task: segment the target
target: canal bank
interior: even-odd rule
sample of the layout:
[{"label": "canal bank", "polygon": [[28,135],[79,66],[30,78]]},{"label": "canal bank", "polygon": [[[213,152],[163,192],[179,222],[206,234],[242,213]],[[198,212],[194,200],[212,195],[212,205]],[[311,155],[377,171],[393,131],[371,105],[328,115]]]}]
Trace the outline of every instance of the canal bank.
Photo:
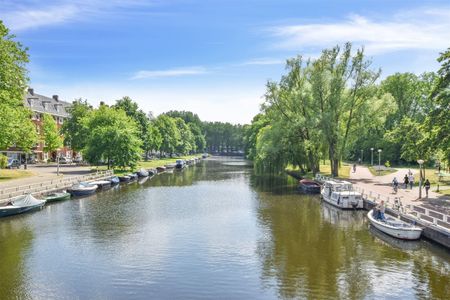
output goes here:
[{"label": "canal bank", "polygon": [[309,298],[317,299],[383,298],[422,298],[447,299],[450,293],[447,283],[450,269],[450,255],[441,248],[423,241],[406,244],[380,237],[367,230],[368,224],[362,211],[343,212],[331,206],[321,204],[317,197],[298,194],[295,189],[295,181],[287,177],[256,176],[249,164],[242,160],[223,158],[212,158],[172,173],[162,173],[142,183],[123,184],[91,196],[48,205],[40,212],[0,220],[0,275],[2,279],[0,294],[5,298],[162,299],[174,298],[193,299],[205,298],[248,299]]},{"label": "canal bank", "polygon": [[[387,208],[387,213],[393,216],[409,223],[415,224],[423,229],[422,237],[426,238],[447,248],[450,249],[450,215],[446,214],[447,209],[444,207],[439,211],[423,207],[419,205],[414,205],[410,204],[404,205],[402,203],[401,198],[393,196],[389,197],[374,192],[369,190],[365,190],[357,186],[354,186],[355,191],[361,193],[364,203],[364,208],[369,211],[383,200]],[[324,181],[332,179],[325,176],[317,175],[315,179],[322,184]],[[295,174],[287,173],[295,178]]]}]

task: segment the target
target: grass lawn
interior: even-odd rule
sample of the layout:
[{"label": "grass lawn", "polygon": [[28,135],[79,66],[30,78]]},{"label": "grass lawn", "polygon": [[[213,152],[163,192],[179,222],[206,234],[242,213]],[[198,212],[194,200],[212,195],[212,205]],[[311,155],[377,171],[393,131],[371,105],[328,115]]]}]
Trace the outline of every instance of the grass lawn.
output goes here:
[{"label": "grass lawn", "polygon": [[[439,177],[436,168],[426,168],[425,171],[425,179],[428,179],[432,185],[440,184],[441,185],[450,185],[450,176],[443,176],[441,180],[442,181],[439,181]],[[419,176],[419,169],[417,168],[411,168],[411,169],[415,174],[415,178],[416,182],[418,182]]]},{"label": "grass lawn", "polygon": [[33,172],[25,170],[11,169],[0,169],[0,181],[4,181],[8,180],[21,178],[28,177],[35,175]]},{"label": "grass lawn", "polygon": [[[338,170],[339,174],[338,178],[349,178],[350,176],[350,171],[351,167],[349,164],[345,163],[341,163],[341,165]],[[331,166],[329,163],[329,161],[325,161],[325,164],[320,164],[320,174],[324,175],[325,176],[331,176]],[[303,177],[308,178],[313,178],[313,174],[311,172],[307,172],[309,173],[302,175]],[[299,168],[295,168],[291,165],[287,166],[287,170],[297,171],[298,169]]]},{"label": "grass lawn", "polygon": [[[450,196],[450,189],[444,189],[446,190],[441,190],[437,193],[444,195]],[[433,191],[436,192],[436,190]]]},{"label": "grass lawn", "polygon": [[[169,164],[174,163],[179,159],[190,159],[196,157],[201,157],[201,153],[196,155],[190,155],[178,157],[170,158],[157,159],[146,161],[140,161],[137,166],[134,170],[128,169],[123,170],[121,169],[114,169],[114,173],[117,175],[125,174],[130,172],[133,171],[138,170],[141,168],[149,169],[151,168],[155,168],[159,166],[163,166]],[[100,170],[106,170],[108,166],[100,166],[97,168],[92,168],[92,171]]]},{"label": "grass lawn", "polygon": [[399,171],[396,169],[391,168],[386,170],[381,170],[379,173],[373,166],[369,166],[368,168],[372,175],[377,176],[382,176],[390,174]]}]

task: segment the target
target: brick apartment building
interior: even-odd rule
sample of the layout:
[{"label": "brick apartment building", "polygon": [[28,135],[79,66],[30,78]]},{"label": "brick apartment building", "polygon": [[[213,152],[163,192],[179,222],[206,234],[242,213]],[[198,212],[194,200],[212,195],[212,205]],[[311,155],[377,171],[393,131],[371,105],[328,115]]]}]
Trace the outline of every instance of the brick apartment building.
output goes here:
[{"label": "brick apartment building", "polygon": [[[44,113],[47,113],[53,117],[57,124],[58,128],[60,128],[69,115],[67,109],[71,104],[59,99],[58,95],[53,95],[51,98],[43,95],[36,94],[32,88],[28,88],[24,101],[24,105],[30,108],[33,113],[32,118],[33,123],[35,124],[38,135],[42,135],[42,118]],[[33,149],[29,157],[34,158],[39,161],[43,161],[55,159],[57,154],[56,152],[50,153],[44,152],[44,141],[39,141]],[[20,148],[13,147],[1,152],[11,158],[15,158],[21,160],[25,158],[24,152]],[[71,149],[67,147],[64,147],[59,150],[59,156],[71,158],[73,157],[73,153]]]}]

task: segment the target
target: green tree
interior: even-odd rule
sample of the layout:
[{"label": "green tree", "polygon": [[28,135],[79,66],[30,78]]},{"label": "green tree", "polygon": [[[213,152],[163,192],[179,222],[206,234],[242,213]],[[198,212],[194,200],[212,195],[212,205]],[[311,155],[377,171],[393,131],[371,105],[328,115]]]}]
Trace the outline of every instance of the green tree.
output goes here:
[{"label": "green tree", "polygon": [[123,110],[111,108],[105,105],[101,105],[98,109],[91,111],[87,116],[83,118],[83,126],[88,129],[90,133],[83,153],[87,161],[94,164],[97,164],[102,161],[107,161],[108,168],[117,166],[123,168],[129,167],[134,168],[140,158],[141,150],[141,142],[138,136],[139,134],[135,121],[127,115]]},{"label": "green tree", "polygon": [[433,105],[431,110],[424,123],[423,130],[429,134],[430,138],[430,144],[433,146],[434,150],[440,149],[447,162],[450,163],[450,104],[450,48],[443,52],[438,59],[442,66],[438,71],[439,77],[436,84],[433,89],[430,97]]},{"label": "green tree", "polygon": [[36,142],[37,138],[36,131],[30,117],[32,112],[23,106],[24,94],[28,80],[27,75],[26,64],[29,61],[27,51],[20,43],[15,41],[15,36],[10,34],[8,28],[5,27],[2,21],[0,21],[0,117],[0,126],[1,130],[0,139],[0,149],[4,149],[9,147],[14,144],[22,148],[25,152],[29,152]]},{"label": "green tree", "polygon": [[146,160],[147,160],[150,151],[160,149],[161,146],[163,141],[160,133],[157,128],[153,123],[149,123],[148,126],[145,138],[143,142],[143,149],[145,150],[146,156]]},{"label": "green tree", "polygon": [[175,122],[178,130],[180,134],[179,135],[179,139],[177,143],[176,150],[179,153],[183,154],[187,154],[191,152],[196,150],[195,147],[195,141],[194,136],[191,131],[189,127],[184,121],[183,119],[179,118],[175,118]]},{"label": "green tree", "polygon": [[45,112],[42,119],[42,139],[44,143],[44,152],[51,152],[56,151],[63,146],[63,142],[58,129],[57,124],[53,117]]},{"label": "green tree", "polygon": [[195,150],[198,151],[204,151],[204,150],[206,147],[206,141],[205,136],[202,132],[200,127],[195,123],[187,123],[188,126],[194,137],[195,145]]},{"label": "green tree", "polygon": [[64,136],[64,141],[65,145],[70,146],[73,150],[78,151],[82,151],[85,146],[89,136],[89,129],[83,126],[82,122],[83,118],[87,116],[93,108],[88,104],[86,100],[76,99],[68,109],[69,117],[64,123],[61,130]]},{"label": "green tree", "polygon": [[174,118],[172,118],[166,115],[162,114],[155,119],[154,124],[157,129],[161,135],[162,139],[161,148],[160,146],[160,151],[167,153],[171,156],[175,151],[179,141],[181,137]]},{"label": "green tree", "polygon": [[147,116],[139,107],[137,103],[133,101],[130,97],[126,96],[121,99],[117,100],[115,105],[113,107],[117,109],[121,109],[126,112],[127,115],[133,119],[136,123],[139,134],[139,138],[143,141],[142,146],[145,147],[145,139],[148,138],[147,132],[148,128],[149,120]]}]

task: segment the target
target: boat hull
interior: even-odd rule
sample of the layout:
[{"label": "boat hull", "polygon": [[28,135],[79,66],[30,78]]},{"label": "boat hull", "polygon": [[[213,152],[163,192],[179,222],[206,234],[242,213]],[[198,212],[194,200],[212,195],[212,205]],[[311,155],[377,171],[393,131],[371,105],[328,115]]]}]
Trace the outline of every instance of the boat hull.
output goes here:
[{"label": "boat hull", "polygon": [[120,182],[129,182],[131,179],[131,177],[127,176],[120,176],[118,177]]},{"label": "boat hull", "polygon": [[68,189],[67,192],[68,192],[73,196],[79,197],[82,196],[86,196],[91,195],[95,193],[98,187],[96,184],[95,186],[94,186],[87,188],[78,189],[76,188]]},{"label": "boat hull", "polygon": [[311,181],[306,182],[302,182],[301,179],[299,183],[298,189],[304,193],[313,194],[319,194],[321,190],[321,189],[320,185],[314,182],[309,182]]},{"label": "boat hull", "polygon": [[41,208],[45,205],[45,202],[38,204],[32,206],[22,207],[9,208],[9,209],[2,207],[0,207],[0,217],[5,217],[28,212],[40,209]]},{"label": "boat hull", "polygon": [[110,181],[112,186],[115,185],[119,184],[120,183],[120,179],[116,176],[112,177],[111,176]]},{"label": "boat hull", "polygon": [[52,202],[66,200],[70,199],[71,195],[70,193],[57,193],[55,194],[46,195],[48,196],[44,199],[48,202]]},{"label": "boat hull", "polygon": [[405,240],[416,240],[420,238],[423,229],[413,226],[407,227],[399,227],[391,226],[385,222],[377,220],[373,217],[373,209],[367,215],[368,219],[372,226],[386,234],[391,236],[397,238]]}]

